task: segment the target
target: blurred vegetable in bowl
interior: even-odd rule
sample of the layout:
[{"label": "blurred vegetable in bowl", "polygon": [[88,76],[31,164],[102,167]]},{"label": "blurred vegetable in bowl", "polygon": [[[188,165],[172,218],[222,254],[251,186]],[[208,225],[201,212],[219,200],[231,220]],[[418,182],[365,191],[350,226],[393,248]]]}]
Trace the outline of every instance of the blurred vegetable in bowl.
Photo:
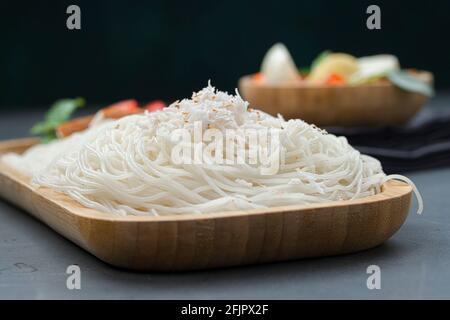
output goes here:
[{"label": "blurred vegetable in bowl", "polygon": [[392,83],[398,87],[406,91],[419,93],[424,95],[430,97],[434,96],[434,91],[433,86],[429,83],[431,82],[414,75],[414,72],[409,72],[401,70],[395,70],[388,73],[387,77],[390,81]]},{"label": "blurred vegetable in bowl", "polygon": [[358,84],[367,83],[381,78],[387,76],[391,72],[395,71],[400,70],[400,65],[398,60],[395,56],[387,54],[381,54],[372,56],[362,57],[357,60],[358,69],[351,77],[350,82],[353,84]]},{"label": "blurred vegetable in bowl", "polygon": [[263,59],[261,71],[252,76],[255,83],[268,86],[295,85],[306,86],[357,86],[369,84],[380,84],[388,82],[405,91],[423,94],[428,97],[432,96],[434,91],[433,88],[432,79],[422,79],[418,73],[411,72],[411,70],[402,70],[397,57],[389,54],[382,54],[357,58],[349,54],[345,53],[334,52],[327,50],[319,54],[313,61],[309,67],[297,69],[294,61],[286,46],[281,43],[277,43],[270,48]]},{"label": "blurred vegetable in bowl", "polygon": [[264,58],[262,64],[261,69],[261,73],[268,84],[274,84],[293,83],[299,80],[300,76],[297,68],[286,46],[280,43],[277,43],[269,49]]},{"label": "blurred vegetable in bowl", "polygon": [[313,64],[310,74],[307,76],[307,80],[312,83],[317,84],[326,83],[328,79],[332,74],[340,76],[346,83],[352,75],[358,70],[358,66],[357,59],[349,54],[341,53],[328,53],[324,57],[322,53],[322,58],[317,62]]}]

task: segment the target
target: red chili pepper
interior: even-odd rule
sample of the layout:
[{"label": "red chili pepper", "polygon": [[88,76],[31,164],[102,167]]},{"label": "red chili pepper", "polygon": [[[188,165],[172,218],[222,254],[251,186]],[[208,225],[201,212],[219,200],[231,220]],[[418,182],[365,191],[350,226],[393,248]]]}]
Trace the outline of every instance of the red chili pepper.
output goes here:
[{"label": "red chili pepper", "polygon": [[137,101],[133,99],[128,99],[130,100],[124,100],[113,104],[101,110],[106,118],[114,118],[116,119],[130,114],[137,113],[141,112]]},{"label": "red chili pepper", "polygon": [[[116,119],[126,116],[143,112],[143,109],[139,108],[137,101],[133,99],[129,99],[115,103],[104,108],[100,110],[105,118]],[[83,117],[72,119],[61,124],[57,127],[56,131],[58,137],[65,137],[75,132],[84,131],[89,125],[94,116],[87,116]]]},{"label": "red chili pepper", "polygon": [[154,101],[147,103],[143,108],[148,111],[150,112],[154,112],[155,111],[160,110],[166,107],[166,103],[161,100],[154,100]]}]

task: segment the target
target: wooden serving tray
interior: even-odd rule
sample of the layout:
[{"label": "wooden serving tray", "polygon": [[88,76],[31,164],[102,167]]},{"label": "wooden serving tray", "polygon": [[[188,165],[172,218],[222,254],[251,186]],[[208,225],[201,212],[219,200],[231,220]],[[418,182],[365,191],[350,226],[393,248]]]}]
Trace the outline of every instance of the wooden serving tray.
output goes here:
[{"label": "wooden serving tray", "polygon": [[[168,271],[201,269],[252,264],[294,259],[342,254],[367,249],[378,245],[390,238],[403,224],[410,208],[412,190],[409,185],[396,181],[386,182],[380,194],[362,199],[310,205],[301,205],[200,215],[196,214],[177,216],[143,217],[130,216],[120,217],[85,208],[67,196],[47,188],[36,188],[30,185],[29,179],[0,161],[0,196],[24,209],[62,235],[102,260],[115,266],[138,270],[160,270]],[[37,142],[34,138],[0,142],[0,154],[11,151],[20,152]]]},{"label": "wooden serving tray", "polygon": [[[333,85],[316,85],[294,84],[276,86],[267,84],[255,83],[251,76],[244,76],[239,81],[239,90],[245,100],[249,101],[251,106],[275,116],[280,113],[287,119],[301,119],[307,122],[312,123],[320,127],[329,126],[342,126],[346,127],[367,126],[400,125],[412,118],[424,105],[429,98],[419,93],[407,92],[398,88],[387,81],[352,86],[348,85],[337,86]],[[433,75],[425,71],[417,71],[416,76],[429,83],[433,83]]]}]

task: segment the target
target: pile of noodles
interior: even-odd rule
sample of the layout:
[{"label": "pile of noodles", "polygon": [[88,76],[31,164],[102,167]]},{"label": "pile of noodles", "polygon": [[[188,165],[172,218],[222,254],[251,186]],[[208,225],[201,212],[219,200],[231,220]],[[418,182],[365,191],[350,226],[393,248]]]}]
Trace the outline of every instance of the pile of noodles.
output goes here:
[{"label": "pile of noodles", "polygon": [[[51,143],[34,147],[22,155],[9,155],[2,157],[4,161],[32,177],[32,182],[38,187],[45,186],[66,194],[86,207],[120,215],[162,215],[219,212],[224,211],[289,205],[318,203],[366,197],[380,192],[381,185],[387,179],[378,160],[361,154],[350,146],[344,137],[337,137],[300,120],[285,120],[280,117],[276,118],[248,107],[248,103],[237,94],[233,95],[218,91],[210,85],[187,99],[178,101],[163,110],[157,112],[128,116],[118,120],[98,123],[85,131]],[[180,163],[173,161],[172,152],[176,144],[171,135],[176,129],[185,129],[191,132],[199,121],[204,129],[213,128],[221,131],[247,129],[263,130],[268,129],[275,130],[280,135],[276,148],[280,159],[279,168],[275,174],[263,174],[264,163],[226,163],[204,162]],[[218,141],[203,141],[199,142],[205,147]],[[237,147],[249,149],[251,145],[245,144]]]}]

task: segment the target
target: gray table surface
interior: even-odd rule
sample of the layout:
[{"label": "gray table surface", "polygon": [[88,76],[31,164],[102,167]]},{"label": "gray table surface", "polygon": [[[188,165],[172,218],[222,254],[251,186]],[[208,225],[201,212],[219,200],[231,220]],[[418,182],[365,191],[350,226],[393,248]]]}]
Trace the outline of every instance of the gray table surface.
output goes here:
[{"label": "gray table surface", "polygon": [[[450,298],[450,168],[409,173],[409,177],[414,180],[424,197],[425,211],[421,216],[415,214],[415,204],[405,224],[394,237],[379,247],[358,253],[341,256],[205,271],[182,273],[135,273],[117,269],[102,262],[64,238],[20,209],[0,200],[0,298],[5,299],[398,299],[415,299]],[[41,116],[42,112],[12,108],[10,112],[0,117],[0,140],[14,138],[27,135],[28,128]],[[68,290],[66,286],[66,268],[73,263],[81,267],[81,290]],[[366,285],[367,276],[366,268],[373,263],[381,268],[381,290],[369,290]],[[450,95],[441,95],[431,102],[432,108],[447,109],[450,105]]]}]

